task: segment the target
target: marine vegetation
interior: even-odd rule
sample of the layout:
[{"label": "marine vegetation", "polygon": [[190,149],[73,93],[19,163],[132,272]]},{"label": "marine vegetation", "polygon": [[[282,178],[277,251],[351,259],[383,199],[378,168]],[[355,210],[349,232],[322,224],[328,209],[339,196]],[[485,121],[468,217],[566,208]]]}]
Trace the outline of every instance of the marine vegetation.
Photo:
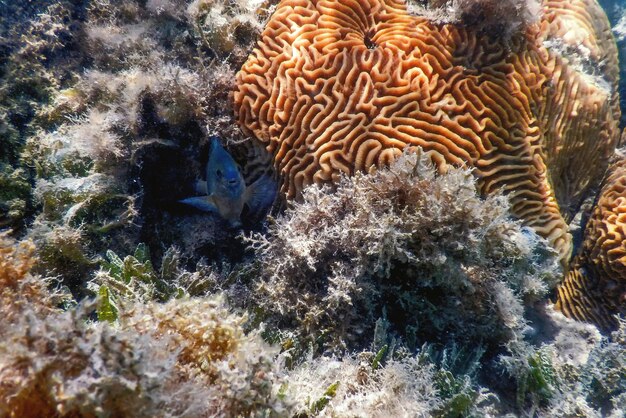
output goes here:
[{"label": "marine vegetation", "polygon": [[528,325],[524,317],[525,306],[532,306],[558,283],[560,270],[554,253],[545,241],[510,217],[508,200],[501,195],[492,195],[484,199],[477,194],[475,181],[469,169],[452,168],[444,175],[439,175],[431,159],[436,153],[417,153],[401,155],[389,168],[369,175],[359,174],[342,178],[332,193],[329,187],[313,186],[304,190],[302,202],[294,204],[263,233],[256,233],[250,240],[257,253],[261,280],[256,294],[259,304],[266,312],[277,316],[277,327],[284,329],[295,323],[298,334],[317,343],[324,342],[323,347],[341,349],[357,347],[369,342],[377,320],[383,317],[414,348],[428,341],[444,343],[450,339],[460,342],[479,341],[494,348],[523,333]]},{"label": "marine vegetation", "polygon": [[74,83],[76,74],[81,66],[83,56],[73,52],[78,46],[77,23],[82,17],[82,2],[44,0],[36,2],[1,2],[0,9],[3,21],[0,25],[0,117],[0,227],[20,228],[22,219],[32,212],[32,188],[30,182],[29,168],[19,165],[21,151],[28,137],[32,134],[37,112],[42,105],[52,100],[58,91]]},{"label": "marine vegetation", "polygon": [[[5,97],[23,98],[33,108],[20,137],[8,149],[16,155],[2,166],[0,206],[6,215],[1,225],[29,226],[22,232],[31,237],[41,251],[35,269],[42,274],[58,274],[77,297],[86,296],[85,278],[96,271],[107,249],[123,254],[143,241],[152,247],[152,253],[159,258],[174,244],[197,260],[212,247],[215,259],[238,257],[232,231],[224,231],[220,216],[207,216],[185,208],[178,201],[194,194],[194,180],[201,177],[210,145],[209,135],[219,132],[224,144],[239,163],[260,150],[242,137],[233,121],[232,112],[227,104],[236,69],[252,47],[243,31],[240,38],[229,31],[215,38],[210,45],[220,45],[225,37],[233,43],[232,49],[219,54],[205,43],[204,22],[209,16],[233,23],[248,12],[249,31],[260,30],[265,9],[246,4],[233,8],[222,2],[189,2],[182,8],[175,2],[159,1],[92,1],[87,4],[64,2],[42,3],[36,11],[33,6],[16,7],[13,15],[18,21],[23,14],[32,13],[32,25],[37,25],[44,51],[60,50],[59,56],[71,55],[77,59],[56,62],[56,55],[49,61],[58,67],[53,73],[37,72],[38,62],[47,58],[37,53],[21,54],[35,40],[27,24],[15,25],[14,30],[22,32],[8,36],[7,69],[17,66],[30,68],[36,73],[13,71],[4,73],[2,83],[11,89],[22,83],[32,87],[34,75],[53,79],[44,99],[35,100],[12,92]],[[241,170],[247,184],[252,184],[266,172],[249,164]],[[58,81],[52,75],[71,73],[71,80],[63,74]],[[70,33],[72,42],[64,43],[66,31]],[[248,228],[255,223],[243,222]]]},{"label": "marine vegetation", "polygon": [[272,393],[275,349],[268,348],[257,332],[244,334],[242,327],[245,318],[228,311],[223,300],[216,296],[199,299],[181,298],[164,304],[155,302],[137,303],[130,301],[115,323],[89,321],[92,301],[63,311],[59,309],[41,279],[32,275],[29,270],[33,262],[32,249],[27,242],[14,249],[6,236],[2,236],[0,266],[6,267],[0,275],[2,295],[0,334],[0,417],[106,416],[127,417],[189,417],[246,415],[256,410],[281,412],[283,403]]},{"label": "marine vegetation", "polygon": [[[262,417],[464,416],[619,417],[626,415],[626,332],[620,286],[621,164],[614,155],[620,121],[617,50],[605,13],[593,0],[267,0],[52,0],[0,2],[0,134],[0,289],[0,417]],[[619,9],[611,8],[612,22],[619,22]]]},{"label": "marine vegetation", "polygon": [[[592,187],[599,183],[618,140],[619,110],[617,49],[606,17],[595,0],[546,1],[535,25],[523,26],[508,42],[497,40],[469,25],[439,24],[424,16],[411,15],[401,0],[327,2],[321,1],[282,1],[269,21],[256,48],[237,75],[235,110],[242,129],[263,143],[273,156],[274,167],[282,179],[281,192],[289,198],[297,198],[307,185],[336,181],[340,173],[351,174],[388,164],[409,146],[439,153],[438,163],[472,167],[483,195],[503,189],[510,198],[513,213],[550,242],[566,265],[573,247],[567,225]],[[496,1],[452,1],[450,5],[472,3],[479,11]],[[526,23],[526,10],[513,14]]]}]

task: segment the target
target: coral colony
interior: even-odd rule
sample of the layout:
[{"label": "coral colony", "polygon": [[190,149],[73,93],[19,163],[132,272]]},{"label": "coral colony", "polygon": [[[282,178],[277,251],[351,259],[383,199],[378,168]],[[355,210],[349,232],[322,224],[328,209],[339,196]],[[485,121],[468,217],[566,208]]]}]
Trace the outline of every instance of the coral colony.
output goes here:
[{"label": "coral colony", "polygon": [[620,146],[622,79],[626,6],[609,0],[196,0],[0,0],[0,292],[0,418],[125,417],[623,417],[626,413],[626,213],[625,158]]}]

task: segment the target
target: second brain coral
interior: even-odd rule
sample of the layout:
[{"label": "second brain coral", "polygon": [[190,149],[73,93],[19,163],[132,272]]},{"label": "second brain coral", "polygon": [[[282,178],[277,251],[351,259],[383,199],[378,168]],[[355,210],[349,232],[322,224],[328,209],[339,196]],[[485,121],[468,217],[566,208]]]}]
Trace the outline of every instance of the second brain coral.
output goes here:
[{"label": "second brain coral", "polygon": [[596,206],[586,228],[584,241],[579,255],[574,259],[573,266],[559,289],[556,306],[567,316],[583,321],[595,323],[603,330],[611,330],[617,328],[617,320],[613,315],[626,313],[626,221],[624,214],[626,207],[624,200],[626,196],[626,159],[622,159],[611,167],[602,189]]},{"label": "second brain coral", "polygon": [[617,52],[607,19],[595,0],[543,1],[543,14],[537,23],[529,25],[506,42],[465,26],[450,24],[438,25],[426,18],[408,14],[404,0],[291,1],[282,1],[266,26],[256,49],[237,75],[237,89],[234,96],[236,115],[245,132],[255,136],[272,153],[275,167],[282,181],[282,193],[288,198],[298,198],[306,185],[336,182],[341,173],[351,174],[391,163],[406,147],[419,147],[439,154],[441,162],[473,168],[483,195],[503,189],[510,198],[513,213],[549,241],[566,264],[573,247],[567,224],[590,189],[599,182],[618,139],[619,108],[617,90]]}]

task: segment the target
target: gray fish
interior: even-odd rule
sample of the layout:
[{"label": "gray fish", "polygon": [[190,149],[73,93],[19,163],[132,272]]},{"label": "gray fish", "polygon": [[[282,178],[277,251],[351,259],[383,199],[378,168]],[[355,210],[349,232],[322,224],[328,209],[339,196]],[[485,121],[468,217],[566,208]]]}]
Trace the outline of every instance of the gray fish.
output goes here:
[{"label": "gray fish", "polygon": [[245,204],[249,209],[249,214],[255,217],[265,212],[272,204],[276,196],[277,186],[269,175],[264,174],[251,185],[247,186],[238,166],[232,157],[222,146],[218,137],[210,137],[211,142],[208,161],[206,167],[206,181],[198,181],[196,185],[196,191],[203,196],[192,197],[181,200],[180,202],[194,207],[202,211],[216,213],[229,222],[232,227],[238,227],[242,226],[241,215]]}]

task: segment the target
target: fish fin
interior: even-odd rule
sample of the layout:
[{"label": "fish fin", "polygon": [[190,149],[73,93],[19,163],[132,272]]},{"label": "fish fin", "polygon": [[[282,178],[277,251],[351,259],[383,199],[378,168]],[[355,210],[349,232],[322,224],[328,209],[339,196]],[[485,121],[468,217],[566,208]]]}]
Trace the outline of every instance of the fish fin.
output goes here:
[{"label": "fish fin", "polygon": [[207,183],[206,181],[198,180],[197,180],[194,187],[196,192],[200,194],[207,195],[208,195]]},{"label": "fish fin", "polygon": [[248,207],[251,214],[255,215],[264,214],[271,206],[274,202],[277,192],[277,183],[268,175],[263,175],[252,184],[246,188],[244,200]]},{"label": "fish fin", "polygon": [[211,196],[196,196],[198,197],[193,197],[180,200],[178,202],[188,205],[205,212],[220,213],[219,210]]},{"label": "fish fin", "polygon": [[240,228],[242,227],[242,223],[240,219],[238,217],[237,219],[233,219],[229,220],[228,221],[229,226],[234,229]]}]

